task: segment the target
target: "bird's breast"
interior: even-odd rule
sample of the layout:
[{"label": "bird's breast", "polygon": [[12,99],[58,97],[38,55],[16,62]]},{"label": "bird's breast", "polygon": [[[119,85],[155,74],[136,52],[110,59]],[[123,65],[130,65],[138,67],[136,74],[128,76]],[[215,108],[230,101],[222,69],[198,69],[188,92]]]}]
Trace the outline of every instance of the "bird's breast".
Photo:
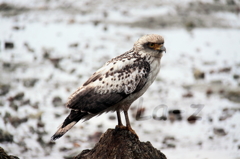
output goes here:
[{"label": "bird's breast", "polygon": [[156,58],[152,59],[149,63],[150,63],[150,70],[147,81],[143,88],[138,92],[132,94],[125,100],[126,104],[128,102],[130,103],[134,101],[145,93],[151,84],[153,83],[157,76],[160,70],[160,59],[157,59]]},{"label": "bird's breast", "polygon": [[152,85],[153,82],[156,78],[160,70],[160,59],[158,58],[154,58],[150,63],[150,72],[148,78],[150,80],[148,80]]}]

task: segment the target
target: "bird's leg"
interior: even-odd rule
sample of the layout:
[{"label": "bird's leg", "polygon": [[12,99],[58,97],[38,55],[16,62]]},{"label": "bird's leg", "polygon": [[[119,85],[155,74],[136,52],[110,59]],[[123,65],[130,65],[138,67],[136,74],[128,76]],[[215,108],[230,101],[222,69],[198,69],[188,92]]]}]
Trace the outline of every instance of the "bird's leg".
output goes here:
[{"label": "bird's leg", "polygon": [[116,127],[122,129],[123,129],[127,127],[123,126],[121,119],[120,111],[119,110],[115,111],[117,112],[117,116],[118,124]]},{"label": "bird's leg", "polygon": [[131,127],[128,115],[128,113],[125,109],[124,112],[126,122],[126,126],[127,130],[131,131],[131,132],[137,136],[138,139],[138,135],[136,133]]}]

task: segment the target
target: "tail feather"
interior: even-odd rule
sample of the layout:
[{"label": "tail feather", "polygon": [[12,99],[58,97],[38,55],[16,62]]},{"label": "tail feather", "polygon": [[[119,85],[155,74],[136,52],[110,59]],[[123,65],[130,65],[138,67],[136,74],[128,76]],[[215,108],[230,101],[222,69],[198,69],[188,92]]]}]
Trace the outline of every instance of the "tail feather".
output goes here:
[{"label": "tail feather", "polygon": [[69,130],[80,120],[85,116],[88,114],[86,113],[84,113],[80,111],[77,111],[71,110],[70,114],[68,116],[64,121],[63,123],[57,131],[51,138],[52,141],[53,139],[53,141],[61,137],[62,136]]}]

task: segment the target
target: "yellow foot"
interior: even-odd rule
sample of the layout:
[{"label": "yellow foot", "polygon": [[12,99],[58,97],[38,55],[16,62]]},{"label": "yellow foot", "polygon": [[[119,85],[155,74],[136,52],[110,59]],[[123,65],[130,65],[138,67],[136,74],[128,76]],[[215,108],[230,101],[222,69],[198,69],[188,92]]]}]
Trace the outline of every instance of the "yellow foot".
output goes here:
[{"label": "yellow foot", "polygon": [[127,127],[127,131],[128,130],[134,134],[137,138],[139,138],[135,131],[130,127]]},{"label": "yellow foot", "polygon": [[128,128],[126,126],[122,125],[116,125],[115,129],[122,129],[126,130]]},{"label": "yellow foot", "polygon": [[139,138],[135,131],[130,127],[128,127],[121,125],[116,125],[115,129],[118,129],[127,130],[134,134],[137,138]]}]

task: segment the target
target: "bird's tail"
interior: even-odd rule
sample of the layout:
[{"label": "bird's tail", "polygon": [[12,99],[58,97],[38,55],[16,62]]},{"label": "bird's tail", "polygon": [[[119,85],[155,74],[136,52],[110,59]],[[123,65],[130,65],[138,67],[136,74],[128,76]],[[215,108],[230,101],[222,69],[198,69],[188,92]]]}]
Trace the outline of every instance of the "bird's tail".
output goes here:
[{"label": "bird's tail", "polygon": [[84,113],[80,111],[77,111],[71,110],[70,114],[68,116],[64,121],[63,123],[57,131],[51,138],[51,140],[55,140],[61,137],[62,136],[69,130],[81,119],[88,114],[86,113]]}]

